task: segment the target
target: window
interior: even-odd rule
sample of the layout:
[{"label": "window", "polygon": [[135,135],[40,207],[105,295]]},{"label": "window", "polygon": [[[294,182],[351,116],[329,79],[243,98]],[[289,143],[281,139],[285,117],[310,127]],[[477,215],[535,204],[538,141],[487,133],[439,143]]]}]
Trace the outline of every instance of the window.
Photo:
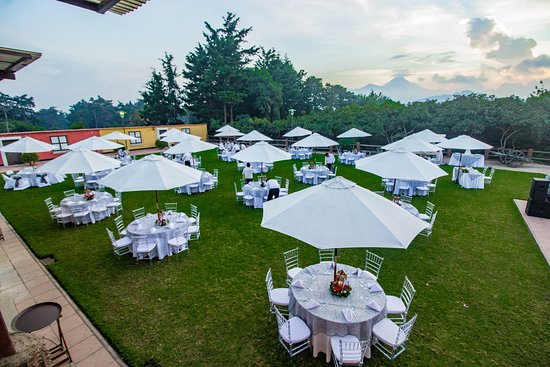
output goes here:
[{"label": "window", "polygon": [[190,134],[190,128],[182,128],[181,131],[183,131],[185,133]]},{"label": "window", "polygon": [[169,130],[162,128],[158,128],[157,131],[157,138],[160,139],[160,136]]},{"label": "window", "polygon": [[130,143],[132,145],[140,145],[142,144],[141,133],[140,131],[129,131],[128,134],[133,137],[134,137],[134,140],[131,140]]},{"label": "window", "polygon": [[51,136],[50,139],[51,144],[55,146],[54,152],[55,151],[59,151],[66,150],[68,145],[67,138],[66,136]]}]

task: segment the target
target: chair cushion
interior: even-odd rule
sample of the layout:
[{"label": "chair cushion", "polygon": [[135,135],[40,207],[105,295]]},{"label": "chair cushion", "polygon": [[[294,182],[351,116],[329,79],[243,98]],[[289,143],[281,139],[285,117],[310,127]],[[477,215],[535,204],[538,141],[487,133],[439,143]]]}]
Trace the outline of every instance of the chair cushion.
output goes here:
[{"label": "chair cushion", "polygon": [[171,239],[168,240],[168,244],[171,246],[180,246],[186,243],[187,243],[187,239],[185,237],[181,237],[175,237]]},{"label": "chair cushion", "polygon": [[388,295],[386,296],[387,300],[387,308],[388,314],[402,314],[406,312],[406,307],[402,300],[398,297]]},{"label": "chair cushion", "polygon": [[359,339],[353,335],[347,335],[343,337],[337,336],[331,336],[331,345],[333,354],[338,361],[342,364],[357,364],[361,362],[361,349],[352,350],[348,350],[344,351],[343,356],[343,360],[341,360],[342,353],[340,351],[340,339],[343,342],[354,342],[359,343]]},{"label": "chair cushion", "polygon": [[374,336],[381,340],[385,343],[395,348],[399,346],[406,341],[406,336],[402,333],[399,334],[399,340],[397,340],[397,336],[399,332],[399,326],[389,319],[386,318],[375,324],[372,331]]},{"label": "chair cushion", "polygon": [[118,248],[121,247],[126,247],[132,244],[132,239],[129,237],[123,237],[116,241],[115,242],[114,246]]},{"label": "chair cushion", "polygon": [[289,289],[287,288],[276,288],[270,291],[270,302],[273,304],[280,306],[288,306],[289,302]]},{"label": "chair cushion", "polygon": [[193,226],[189,226],[187,230],[187,233],[197,233],[199,230],[197,226],[195,225],[191,225]]},{"label": "chair cushion", "polygon": [[136,252],[143,253],[149,252],[153,250],[156,246],[156,244],[154,243],[147,243],[145,244],[141,244],[137,246],[136,251]]},{"label": "chair cushion", "polygon": [[298,267],[296,267],[289,270],[288,270],[287,274],[292,280],[301,270],[302,272],[302,268]]},{"label": "chair cushion", "polygon": [[[301,342],[309,338],[311,334],[310,330],[303,320],[298,317],[291,317],[286,323],[282,325],[279,331],[280,336],[289,344],[293,344]],[[290,327],[290,336],[287,334]]]}]

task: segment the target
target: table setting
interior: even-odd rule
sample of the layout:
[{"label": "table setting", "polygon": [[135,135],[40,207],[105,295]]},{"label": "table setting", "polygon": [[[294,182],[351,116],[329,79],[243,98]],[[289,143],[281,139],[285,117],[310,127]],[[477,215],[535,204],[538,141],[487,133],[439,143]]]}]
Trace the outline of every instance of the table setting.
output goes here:
[{"label": "table setting", "polygon": [[162,213],[160,223],[158,214],[149,213],[144,217],[133,221],[126,227],[127,235],[131,237],[136,236],[144,236],[151,240],[155,241],[157,245],[156,250],[157,251],[156,256],[161,259],[172,255],[168,241],[169,239],[173,238],[176,230],[182,229],[186,230],[191,223],[190,219],[185,213],[169,211]]},{"label": "table setting", "polygon": [[245,197],[250,195],[253,199],[245,200],[245,205],[249,206],[253,206],[255,208],[262,208],[265,201],[264,199],[267,195],[267,189],[263,183],[258,181],[253,181],[243,186],[243,193]]},{"label": "table setting", "polygon": [[[387,314],[385,293],[380,285],[370,276],[361,269],[343,264],[337,264],[338,272],[334,270],[335,262],[323,262],[307,267],[295,276],[290,286],[289,297],[290,295],[289,311],[292,315],[299,316],[308,326],[312,332],[311,342],[314,358],[321,352],[325,353],[327,364],[331,359],[331,345],[330,340],[332,336],[356,335],[360,340],[372,340],[372,329],[375,323],[384,318]],[[366,355],[370,357],[370,351]]]},{"label": "table setting", "polygon": [[469,189],[484,189],[484,177],[483,173],[479,172],[475,168],[467,167],[453,167],[452,180],[456,181],[458,176],[458,182],[461,187]]},{"label": "table setting", "polygon": [[306,184],[310,184],[315,185],[319,184],[319,176],[328,176],[330,170],[326,166],[320,165],[311,165],[309,166],[304,166],[299,170],[303,174],[302,178],[302,182]]},{"label": "table setting", "polygon": [[[90,210],[90,223],[95,223],[96,219],[99,220],[103,219],[109,215],[107,205],[115,201],[113,197],[109,192],[96,192],[90,191],[85,194],[76,194],[71,197],[64,198],[60,203],[61,212],[67,214],[73,213],[79,210]],[[99,209],[105,209],[100,211]],[[74,218],[72,220],[74,223]]]}]

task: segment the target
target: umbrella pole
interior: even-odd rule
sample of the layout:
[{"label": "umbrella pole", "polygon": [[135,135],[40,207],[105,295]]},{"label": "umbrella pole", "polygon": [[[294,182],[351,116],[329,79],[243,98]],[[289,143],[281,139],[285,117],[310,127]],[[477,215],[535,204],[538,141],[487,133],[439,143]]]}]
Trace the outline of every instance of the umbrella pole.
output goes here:
[{"label": "umbrella pole", "polygon": [[159,207],[158,198],[158,192],[156,189],[155,191],[156,206],[157,212],[158,222],[161,223],[161,215]]},{"label": "umbrella pole", "polygon": [[337,266],[337,258],[338,250],[339,249],[335,248],[334,264],[334,268],[333,281],[336,282]]}]

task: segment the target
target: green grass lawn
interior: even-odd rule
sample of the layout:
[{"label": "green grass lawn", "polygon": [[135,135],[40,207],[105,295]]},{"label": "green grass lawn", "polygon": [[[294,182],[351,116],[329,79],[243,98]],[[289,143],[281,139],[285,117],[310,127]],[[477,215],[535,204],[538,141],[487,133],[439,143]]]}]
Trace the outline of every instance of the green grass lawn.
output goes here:
[{"label": "green grass lawn", "polygon": [[[120,259],[112,253],[105,226],[115,230],[112,217],[94,225],[62,228],[51,222],[43,200],[51,195],[56,204],[63,198],[63,191],[72,188],[72,181],[40,189],[34,188],[19,192],[0,190],[0,210],[39,258],[52,254],[57,261],[48,268],[130,366],[141,366],[151,358],[163,366],[285,366],[289,361],[286,352],[278,346],[276,322],[269,314],[264,278],[269,267],[273,267],[275,286],[283,286],[285,278],[282,251],[299,246],[302,265],[318,262],[317,249],[284,235],[260,227],[262,210],[236,206],[233,185],[240,177],[235,163],[219,162],[213,151],[202,154],[204,168],[221,170],[219,189],[198,195],[176,195],[172,190],[159,193],[160,203],[176,201],[188,213],[190,203],[198,205],[201,215],[201,239],[191,243],[190,252],[158,261],[137,263],[129,256]],[[430,196],[439,212],[433,235],[428,242],[423,236],[414,241],[407,250],[373,249],[385,259],[379,280],[387,294],[398,294],[405,275],[409,276],[417,290],[410,312],[418,314],[408,351],[397,359],[396,365],[427,366],[518,366],[548,365],[550,358],[550,324],[547,317],[550,306],[550,278],[547,265],[511,199],[527,199],[533,174],[499,171],[486,190],[466,190],[451,182],[450,177],[440,179],[435,197]],[[123,193],[125,223],[132,220],[131,210],[144,205],[149,212],[154,212],[154,192]],[[337,173],[372,190],[380,190],[380,178],[341,164]],[[339,250],[340,261],[355,266],[364,266],[364,249]],[[291,178],[291,193],[306,186],[292,180],[291,162],[276,163],[272,174]],[[325,366],[324,355],[314,358],[306,351],[294,359],[294,365]],[[390,363],[374,350],[368,365],[385,365]],[[412,203],[423,211],[426,198],[414,198]]]}]

